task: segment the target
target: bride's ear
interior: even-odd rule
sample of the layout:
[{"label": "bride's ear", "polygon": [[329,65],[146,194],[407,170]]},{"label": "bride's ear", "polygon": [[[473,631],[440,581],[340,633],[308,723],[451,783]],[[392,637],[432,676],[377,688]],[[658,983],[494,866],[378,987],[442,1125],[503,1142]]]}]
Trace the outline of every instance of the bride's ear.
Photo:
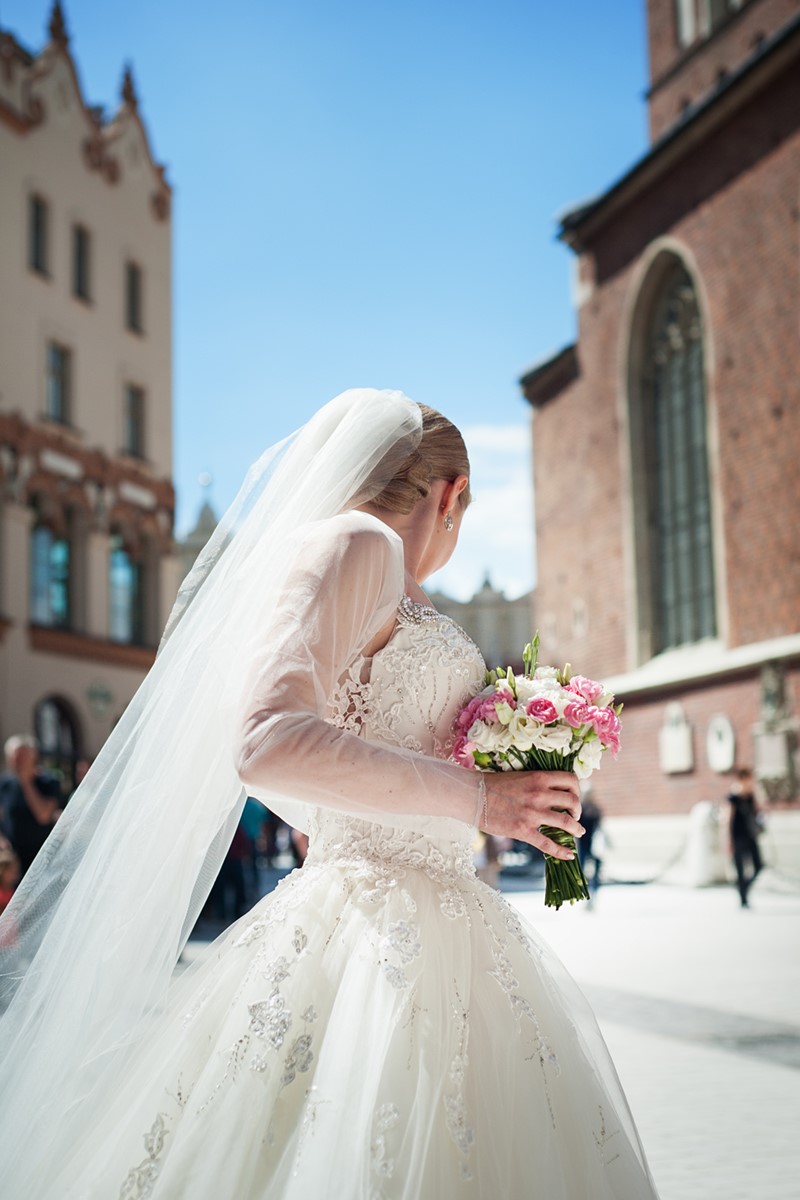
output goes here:
[{"label": "bride's ear", "polygon": [[446,513],[452,510],[455,506],[459,497],[468,486],[469,482],[467,475],[458,475],[454,480],[448,482],[442,494],[442,511]]}]

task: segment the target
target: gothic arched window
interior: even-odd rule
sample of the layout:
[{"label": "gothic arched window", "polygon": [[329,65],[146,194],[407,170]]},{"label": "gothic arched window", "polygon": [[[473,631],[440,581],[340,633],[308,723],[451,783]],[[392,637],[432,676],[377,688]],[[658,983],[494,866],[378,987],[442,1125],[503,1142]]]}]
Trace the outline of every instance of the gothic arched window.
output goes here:
[{"label": "gothic arched window", "polygon": [[673,259],[652,299],[642,347],[640,390],[645,493],[647,504],[647,538],[652,654],[716,635],[716,618],[711,505],[708,462],[703,330],[694,284],[680,260]]}]

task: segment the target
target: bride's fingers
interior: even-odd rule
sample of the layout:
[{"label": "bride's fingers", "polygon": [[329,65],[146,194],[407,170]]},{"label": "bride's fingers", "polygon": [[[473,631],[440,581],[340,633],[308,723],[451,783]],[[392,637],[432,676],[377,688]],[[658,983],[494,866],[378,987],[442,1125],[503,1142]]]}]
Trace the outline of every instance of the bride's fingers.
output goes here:
[{"label": "bride's fingers", "polygon": [[571,860],[576,856],[573,852],[565,847],[562,847],[539,831],[531,831],[524,839],[530,844],[549,856],[567,861]]},{"label": "bride's fingers", "polygon": [[539,824],[546,824],[561,829],[575,837],[581,837],[585,832],[585,828],[569,813],[556,808],[552,808],[545,812],[545,820],[540,819]]}]

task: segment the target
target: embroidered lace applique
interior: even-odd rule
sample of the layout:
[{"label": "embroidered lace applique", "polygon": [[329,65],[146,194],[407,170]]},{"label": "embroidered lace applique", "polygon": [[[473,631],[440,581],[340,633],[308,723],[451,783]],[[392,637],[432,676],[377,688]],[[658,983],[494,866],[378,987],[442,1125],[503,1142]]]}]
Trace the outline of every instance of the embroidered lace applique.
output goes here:
[{"label": "embroidered lace applique", "polygon": [[[400,921],[389,925],[387,935],[381,939],[379,946],[382,970],[392,986],[401,989],[408,987],[410,981],[403,968],[421,955],[422,948],[419,936],[419,927],[412,922]],[[391,962],[391,954],[400,959],[400,964]]]},{"label": "embroidered lace applique", "polygon": [[593,1136],[601,1161],[604,1166],[608,1166],[621,1156],[619,1152],[615,1153],[609,1158],[607,1155],[609,1146],[612,1140],[619,1135],[621,1130],[617,1129],[610,1133],[607,1131],[605,1114],[601,1105],[598,1105],[598,1111],[600,1119],[600,1127],[599,1131],[593,1131]]},{"label": "embroidered lace applique", "polygon": [[468,1124],[464,1087],[465,1078],[468,1061],[468,1018],[460,997],[456,991],[457,1002],[454,1006],[453,1013],[456,1023],[458,1049],[451,1062],[449,1070],[449,1077],[453,1086],[451,1091],[443,1096],[446,1123],[449,1133],[460,1153],[460,1174],[465,1181],[473,1178],[470,1160],[470,1153],[475,1140],[474,1129]]},{"label": "embroidered lace applique", "polygon": [[469,830],[465,825],[461,839],[438,843],[421,833],[408,829],[389,826],[339,813],[316,810],[310,824],[310,846],[305,868],[334,864],[347,872],[349,882],[368,885],[359,892],[364,903],[379,904],[396,890],[400,891],[407,911],[413,912],[416,907],[412,897],[401,887],[409,871],[423,871],[437,886],[441,912],[453,920],[468,912],[462,888],[468,883],[474,883],[476,876]]},{"label": "embroidered lace applique", "polygon": [[400,1115],[397,1105],[390,1103],[384,1103],[375,1112],[373,1123],[373,1135],[370,1148],[371,1164],[372,1169],[379,1178],[388,1179],[392,1177],[395,1167],[395,1159],[389,1156],[387,1149],[387,1134],[399,1123]]},{"label": "embroidered lace applique", "polygon": [[161,1166],[161,1158],[164,1148],[165,1140],[168,1133],[164,1116],[160,1113],[143,1139],[147,1156],[139,1165],[131,1170],[122,1185],[119,1195],[119,1200],[147,1200],[152,1194]]},{"label": "embroidered lace applique", "polygon": [[292,1083],[296,1077],[297,1073],[303,1073],[308,1071],[314,1058],[313,1051],[311,1050],[312,1038],[311,1034],[303,1034],[296,1038],[286,1058],[280,1086],[285,1087]]}]

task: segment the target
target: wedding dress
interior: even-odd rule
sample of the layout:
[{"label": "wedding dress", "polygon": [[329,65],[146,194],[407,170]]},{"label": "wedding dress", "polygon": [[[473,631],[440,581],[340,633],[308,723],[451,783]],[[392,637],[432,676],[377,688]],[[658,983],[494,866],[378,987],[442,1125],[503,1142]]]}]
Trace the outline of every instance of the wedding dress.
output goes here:
[{"label": "wedding dress", "polygon": [[[311,812],[308,860],[216,941],[200,963],[177,980],[138,1047],[126,1081],[67,1155],[45,1194],[71,1200],[408,1200],[518,1200],[646,1200],[656,1194],[627,1104],[591,1012],[556,958],[499,894],[477,880],[473,864],[473,832],[457,782],[464,774],[448,763],[455,713],[483,685],[484,663],[476,646],[451,620],[407,595],[399,539],[374,518],[353,512],[316,524],[301,548],[301,571],[287,587],[286,610],[275,618],[264,654],[250,674],[241,720],[240,768],[250,791],[266,795],[286,778]],[[394,610],[396,623],[386,645],[370,658],[343,649],[366,632],[361,607],[381,621]],[[433,815],[416,815],[420,778],[441,781],[441,800]],[[342,599],[342,563],[353,586]],[[333,808],[324,792],[349,798]],[[338,605],[330,596],[338,578]]]}]

